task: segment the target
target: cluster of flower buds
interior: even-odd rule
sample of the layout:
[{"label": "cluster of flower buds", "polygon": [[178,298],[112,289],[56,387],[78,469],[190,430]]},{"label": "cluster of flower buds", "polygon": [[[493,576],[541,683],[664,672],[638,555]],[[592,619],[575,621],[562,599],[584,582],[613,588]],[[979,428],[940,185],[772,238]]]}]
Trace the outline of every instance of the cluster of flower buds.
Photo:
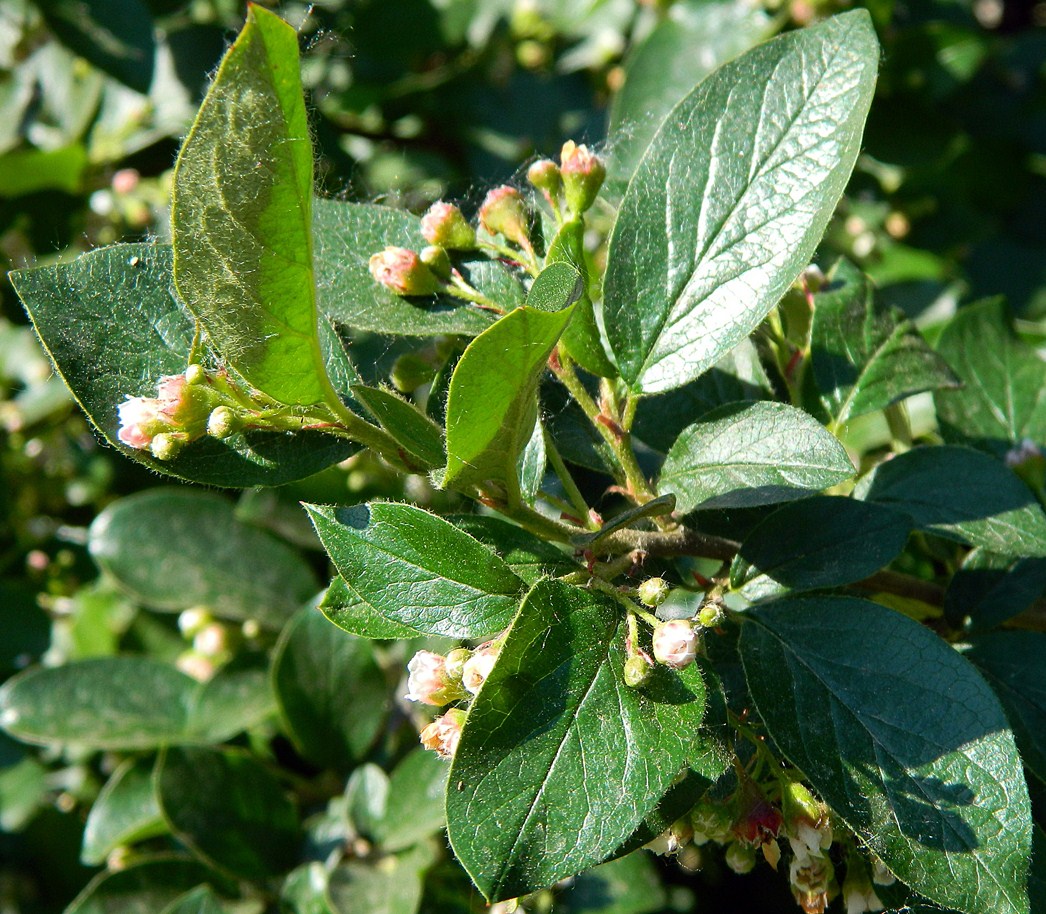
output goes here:
[{"label": "cluster of flower buds", "polygon": [[[488,642],[473,650],[459,648],[451,651],[446,656],[424,650],[417,652],[408,664],[408,685],[406,699],[435,706],[441,706],[468,699],[477,694],[491,672],[498,655],[497,642]],[[424,746],[435,751],[443,758],[450,758],[455,750],[467,712],[461,708],[454,708],[437,718],[422,731],[421,740]]]},{"label": "cluster of flower buds", "polygon": [[208,434],[221,438],[229,437],[240,429],[240,410],[242,406],[242,397],[224,372],[207,372],[201,365],[193,364],[181,375],[164,376],[157,382],[157,397],[128,397],[117,406],[119,421],[118,439],[134,449],[150,451],[157,459],[172,460],[186,444]]},{"label": "cluster of flower buds", "polygon": [[565,197],[566,207],[572,217],[578,217],[592,206],[605,179],[606,169],[603,161],[586,146],[568,140],[562,147],[558,167],[552,160],[542,159],[533,163],[527,171],[528,181],[541,192],[555,213],[561,213],[561,197]]}]

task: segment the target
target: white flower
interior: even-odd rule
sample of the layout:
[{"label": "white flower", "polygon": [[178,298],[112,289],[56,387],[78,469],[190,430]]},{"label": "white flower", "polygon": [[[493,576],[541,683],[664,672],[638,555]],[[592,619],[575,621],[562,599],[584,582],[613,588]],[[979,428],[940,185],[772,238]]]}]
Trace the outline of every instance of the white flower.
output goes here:
[{"label": "white flower", "polygon": [[487,647],[478,649],[464,664],[462,674],[462,684],[472,694],[477,694],[492,670],[497,659],[498,653],[495,649]]},{"label": "white flower", "polygon": [[689,621],[680,619],[664,622],[656,628],[653,637],[653,653],[657,661],[678,670],[688,667],[695,659],[698,642],[698,634]]}]

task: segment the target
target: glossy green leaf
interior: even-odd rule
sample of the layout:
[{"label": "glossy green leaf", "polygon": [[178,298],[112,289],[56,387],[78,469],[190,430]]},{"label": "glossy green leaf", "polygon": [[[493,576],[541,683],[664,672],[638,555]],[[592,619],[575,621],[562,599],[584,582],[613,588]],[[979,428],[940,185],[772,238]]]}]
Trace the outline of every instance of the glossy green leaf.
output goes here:
[{"label": "glossy green leaf", "polygon": [[21,740],[47,745],[69,743],[94,749],[135,750],[182,742],[221,742],[271,714],[275,706],[266,688],[258,698],[258,685],[266,682],[255,674],[222,671],[208,683],[199,683],[165,663],[142,657],[122,656],[86,659],[51,668],[32,668],[7,681],[0,690],[0,726]]},{"label": "glossy green leaf", "polygon": [[666,454],[682,431],[706,414],[719,407],[735,402],[773,399],[772,387],[761,364],[756,346],[749,340],[745,339],[693,382],[662,394],[645,398],[640,401],[631,435],[659,453]]},{"label": "glossy green leaf", "polygon": [[537,390],[548,359],[572,315],[572,308],[567,304],[561,310],[551,312],[522,308],[512,311],[472,341],[457,364],[449,388],[446,417],[447,464],[441,485],[461,487],[493,481],[508,488],[510,501],[517,485],[516,461],[531,434],[537,415]]},{"label": "glossy green leaf", "polygon": [[911,522],[908,516],[878,505],[847,498],[815,496],[780,508],[761,523],[745,538],[730,568],[730,585],[750,601],[764,600],[791,591],[812,590],[843,585],[859,581],[884,567],[902,552],[911,529]]},{"label": "glossy green leaf", "polygon": [[953,368],[964,384],[960,391],[940,391],[934,396],[943,436],[950,440],[968,443],[1000,454],[1024,438],[1046,443],[1046,364],[1033,347],[1019,340],[1011,328],[1010,313],[1000,298],[965,306],[951,319],[938,340],[937,351]]},{"label": "glossy green leaf", "polygon": [[1046,648],[1046,634],[1032,631],[997,631],[978,637],[964,655],[982,672],[1001,702],[1013,731],[1025,765],[1041,781],[1046,782],[1046,670],[1043,665]]},{"label": "glossy green leaf", "polygon": [[[417,250],[425,245],[419,218],[408,212],[382,206],[315,199],[313,220],[317,296],[321,311],[340,324],[356,329],[396,336],[424,336],[442,334],[477,335],[493,323],[492,313],[447,296],[432,298],[405,298],[397,296],[377,283],[369,272],[368,259],[389,245]],[[523,303],[523,290],[518,280],[499,264],[485,258],[465,259],[457,265],[466,279],[507,311]]]},{"label": "glossy green leaf", "polygon": [[383,639],[411,638],[420,634],[417,630],[386,617],[371,604],[362,598],[356,590],[339,575],[332,580],[318,608],[328,620],[346,632],[368,638]]},{"label": "glossy green leaf", "polygon": [[60,375],[96,427],[116,449],[157,471],[203,484],[225,486],[276,485],[313,474],[349,455],[353,444],[316,432],[294,434],[248,431],[223,441],[208,436],[188,445],[175,459],[163,462],[119,442],[117,405],[129,396],[155,396],[158,378],[186,370],[195,326],[173,292],[171,248],[165,245],[129,244],[97,249],[70,263],[13,272],[10,277]]},{"label": "glossy green leaf", "polygon": [[853,11],[769,41],[720,68],[672,110],[651,143],[628,188],[610,241],[604,291],[604,315],[610,344],[623,378],[636,392],[655,393],[678,387],[697,377],[754,330],[809,261],[846,184],[860,147],[863,125],[872,96],[880,52],[867,12]]},{"label": "glossy green leaf", "polygon": [[669,451],[661,471],[660,489],[675,493],[680,514],[699,509],[745,507],[793,500],[848,479],[855,471],[842,445],[819,423],[802,410],[777,402],[734,403],[717,409],[683,431]]},{"label": "glossy green leaf", "polygon": [[408,504],[374,503],[347,508],[306,505],[320,538],[342,576],[366,602],[388,619],[422,632],[453,637],[479,637],[499,632],[513,617],[523,583],[492,551],[442,518]]},{"label": "glossy green leaf", "polygon": [[243,751],[184,747],[167,749],[158,760],[155,776],[156,790],[163,816],[178,839],[205,861],[221,869],[246,879],[263,880],[289,868],[295,863],[300,838],[295,810],[279,783],[258,761]]},{"label": "glossy green leaf", "polygon": [[538,583],[525,600],[501,650],[498,661],[473,704],[451,768],[447,798],[448,831],[455,854],[484,895],[491,900],[517,896],[549,885],[604,860],[629,836],[666,791],[695,746],[695,735],[704,711],[705,687],[694,666],[680,675],[661,667],[648,686],[633,690],[623,683],[625,623],[620,603],[607,595],[572,587],[556,580]]},{"label": "glossy green leaf", "polygon": [[310,862],[297,867],[284,880],[280,890],[280,910],[293,914],[335,914],[326,896],[328,873],[323,864],[318,862]]},{"label": "glossy green leaf", "polygon": [[414,406],[389,390],[354,384],[351,388],[354,397],[377,419],[379,423],[401,446],[409,462],[418,464],[418,469],[423,470],[442,467],[446,461],[442,430]]},{"label": "glossy green leaf", "polygon": [[85,826],[81,856],[81,860],[88,865],[102,865],[112,851],[119,847],[161,834],[167,830],[154,794],[152,779],[152,764],[128,758],[110,777],[92,806]]},{"label": "glossy green leaf", "polygon": [[281,403],[310,405],[334,399],[319,341],[312,257],[312,151],[299,73],[297,34],[293,27],[259,6],[251,6],[244,29],[226,55],[178,157],[172,193],[172,232],[175,282],[179,295],[203,326],[218,352],[251,384]]},{"label": "glossy green leaf", "polygon": [[152,748],[184,735],[187,724],[187,704],[198,683],[166,664],[144,658],[110,657],[68,663],[58,667],[30,669],[8,680],[0,690],[0,724],[8,733],[24,741],[43,744],[73,743],[97,749],[131,750]]},{"label": "glossy green leaf", "polygon": [[942,358],[930,348],[913,324],[899,310],[878,307],[870,280],[848,261],[840,260],[830,274],[828,286],[815,296],[810,357],[813,378],[826,411],[836,423],[879,409],[919,392],[958,386],[959,381]]},{"label": "glossy green leaf", "polygon": [[952,626],[970,632],[983,631],[992,628],[1021,613],[1033,604],[1046,590],[1046,558],[1015,559],[1009,556],[1002,556],[983,549],[973,549],[963,560],[962,564],[949,581],[945,595],[944,605],[945,617]]},{"label": "glossy green leaf", "polygon": [[675,105],[716,68],[769,36],[773,29],[772,21],[762,9],[734,3],[730,0],[712,0],[700,4],[681,3],[668,7],[668,13],[646,37],[631,50],[624,63],[625,83],[613,98],[610,110],[608,134],[611,138],[609,169],[612,178],[626,181],[631,177],[665,116]]},{"label": "glossy green leaf", "polygon": [[205,606],[218,616],[237,620],[254,619],[267,626],[279,628],[318,587],[309,565],[296,551],[257,528],[239,522],[233,505],[225,499],[205,492],[155,488],[115,501],[93,521],[89,533],[89,551],[99,566],[136,599],[156,610],[179,611],[196,606]]},{"label": "glossy green leaf", "polygon": [[389,778],[389,788],[383,816],[377,824],[374,835],[384,851],[389,852],[405,849],[439,832],[445,824],[444,799],[449,769],[447,763],[431,752],[420,748],[410,753],[395,767]]},{"label": "glossy green leaf", "polygon": [[[568,264],[578,271],[583,285],[570,323],[562,335],[562,344],[567,353],[587,371],[597,376],[615,377],[617,372],[607,356],[592,300],[588,293],[588,274],[584,244],[584,220],[576,217],[565,221],[550,242],[546,258],[548,264]],[[533,297],[533,287],[530,294]]]},{"label": "glossy green leaf", "polygon": [[978,451],[954,446],[916,448],[878,466],[872,474],[861,481],[856,493],[859,497],[888,506],[910,515],[916,528],[1005,555],[1046,556],[1046,515],[1028,488],[1000,462]]},{"label": "glossy green leaf", "polygon": [[63,914],[156,914],[169,904],[207,880],[210,874],[203,866],[191,860],[178,858],[159,858],[133,863],[121,870],[112,873],[104,871],[94,878],[65,910]]},{"label": "glossy green leaf", "polygon": [[388,711],[388,697],[383,674],[377,664],[370,642],[353,637],[340,630],[319,612],[311,608],[301,611],[284,629],[272,660],[273,683],[285,726],[304,757],[325,766],[347,771],[365,753],[378,735]]},{"label": "glossy green leaf", "polygon": [[368,838],[372,838],[380,822],[384,816],[389,792],[389,777],[377,764],[365,763],[354,769],[347,783],[343,799],[345,812],[353,830]]},{"label": "glossy green leaf", "polygon": [[775,744],[849,828],[853,829],[902,881],[934,902],[969,913],[1027,911],[1026,878],[1031,839],[1029,802],[1020,759],[999,701],[974,668],[933,632],[906,617],[869,602],[840,597],[782,600],[746,613],[739,644],[746,677],[757,710]]},{"label": "glossy green leaf", "polygon": [[666,890],[649,855],[637,852],[594,868],[578,876],[568,890],[556,900],[555,910],[563,914],[648,914],[664,910],[666,902]]},{"label": "glossy green leaf", "polygon": [[535,420],[532,433],[519,455],[517,459],[516,469],[520,494],[526,504],[533,506],[544,480],[547,464],[547,456],[544,426],[539,416]]},{"label": "glossy green leaf", "polygon": [[555,545],[501,518],[487,515],[451,515],[447,519],[460,529],[494,550],[502,558],[512,571],[528,585],[536,584],[543,577],[566,574],[578,570],[579,566],[571,556]]},{"label": "glossy green leaf", "polygon": [[429,848],[420,846],[399,854],[391,855],[372,862],[352,861],[337,867],[329,876],[327,896],[331,909],[336,914],[415,914],[421,903],[424,872],[432,862],[433,856]]},{"label": "glossy green leaf", "polygon": [[223,910],[218,898],[209,886],[202,885],[186,893],[165,907],[160,914],[222,914]]},{"label": "glossy green leaf", "polygon": [[143,95],[148,93],[152,83],[157,50],[152,17],[148,6],[140,0],[38,0],[37,4],[54,34],[77,55]]}]

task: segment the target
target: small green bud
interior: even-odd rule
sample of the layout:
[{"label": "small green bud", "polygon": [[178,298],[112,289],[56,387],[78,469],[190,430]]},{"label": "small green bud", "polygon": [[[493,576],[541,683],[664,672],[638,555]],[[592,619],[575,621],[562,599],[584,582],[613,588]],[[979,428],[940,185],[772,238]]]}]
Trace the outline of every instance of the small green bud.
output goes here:
[{"label": "small green bud", "polygon": [[184,436],[174,433],[161,433],[154,436],[149,446],[152,455],[159,460],[166,461],[174,459],[183,448],[186,442]]},{"label": "small green bud", "polygon": [[626,685],[632,688],[640,687],[649,677],[652,668],[650,662],[643,656],[639,654],[633,654],[626,660],[623,671],[623,678]]},{"label": "small green bud", "polygon": [[436,276],[443,280],[449,279],[451,275],[452,265],[446,249],[438,245],[430,245],[421,250],[420,259],[431,269]]},{"label": "small green bud", "polygon": [[561,170],[568,208],[577,216],[591,208],[606,177],[606,170],[602,160],[590,151],[586,146],[567,141],[561,149]]},{"label": "small green bud", "polygon": [[200,365],[195,363],[189,365],[185,372],[185,382],[189,385],[199,385],[207,382],[207,375],[206,370]]},{"label": "small green bud", "polygon": [[645,605],[652,608],[659,606],[664,603],[670,592],[670,588],[667,582],[661,577],[654,577],[643,581],[638,588],[637,595],[640,601]]},{"label": "small green bud", "polygon": [[476,247],[476,233],[457,206],[439,200],[430,207],[421,220],[421,233],[429,244],[441,246],[449,250],[470,250]]},{"label": "small green bud", "polygon": [[553,200],[558,198],[563,186],[562,177],[559,167],[550,159],[542,159],[535,162],[528,168],[527,177],[530,184],[543,193],[551,205]]},{"label": "small green bud", "polygon": [[369,269],[374,279],[397,295],[404,296],[420,296],[436,294],[442,287],[442,283],[428,265],[424,263],[416,252],[403,248],[389,246],[383,251],[372,256],[369,261]]},{"label": "small green bud", "polygon": [[530,249],[529,228],[530,216],[525,203],[517,189],[507,185],[503,185],[490,191],[487,195],[479,211],[479,219],[484,228],[493,235],[501,234],[507,239],[526,249]]},{"label": "small green bud", "polygon": [[756,864],[756,854],[754,848],[739,842],[733,842],[727,848],[725,854],[726,865],[734,872],[740,875],[746,874],[752,871]]},{"label": "small green bud", "polygon": [[210,413],[207,423],[207,432],[210,436],[220,439],[226,439],[237,433],[242,426],[241,418],[230,408],[226,406],[219,406]]},{"label": "small green bud", "polygon": [[446,655],[445,668],[445,674],[449,680],[461,682],[465,663],[470,657],[472,652],[465,648],[458,648],[451,651]]},{"label": "small green bud", "polygon": [[697,620],[702,627],[709,628],[716,628],[723,624],[726,618],[726,614],[722,606],[717,603],[709,603],[702,607],[697,616]]},{"label": "small green bud", "polygon": [[411,393],[422,385],[432,380],[435,373],[435,368],[430,362],[413,353],[404,353],[397,358],[390,371],[390,380],[394,387],[402,393]]}]

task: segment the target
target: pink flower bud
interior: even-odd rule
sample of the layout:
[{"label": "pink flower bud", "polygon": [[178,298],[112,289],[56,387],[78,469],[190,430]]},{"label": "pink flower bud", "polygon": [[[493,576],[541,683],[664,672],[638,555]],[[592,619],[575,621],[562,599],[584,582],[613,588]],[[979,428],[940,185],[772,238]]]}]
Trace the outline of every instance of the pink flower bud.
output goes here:
[{"label": "pink flower bud", "polygon": [[137,187],[140,177],[139,172],[135,169],[119,169],[112,177],[111,186],[114,193],[121,195],[129,194]]},{"label": "pink flower bud", "polygon": [[501,234],[507,239],[525,249],[530,249],[529,228],[529,213],[522,197],[516,189],[506,184],[492,190],[487,194],[479,212],[479,220],[486,230],[492,234]]},{"label": "pink flower bud", "polygon": [[469,250],[475,247],[475,231],[466,220],[459,208],[449,203],[438,201],[430,207],[421,220],[421,232],[430,245],[437,245],[450,250]]},{"label": "pink flower bud", "polygon": [[494,667],[498,654],[497,650],[490,647],[485,647],[478,650],[465,662],[462,671],[462,684],[472,694],[477,694]]},{"label": "pink flower bud", "polygon": [[429,267],[424,263],[415,251],[398,247],[388,247],[383,251],[372,256],[369,261],[370,272],[376,281],[398,295],[405,296],[419,296],[435,294],[441,287],[441,283]]},{"label": "pink flower bud", "polygon": [[408,665],[408,692],[406,696],[408,700],[425,703],[435,706],[441,706],[465,696],[460,686],[447,675],[446,658],[433,652],[423,650],[416,653]]},{"label": "pink flower bud", "polygon": [[561,170],[568,207],[575,215],[579,215],[589,209],[593,204],[606,176],[605,164],[584,145],[578,145],[568,140],[561,149]]},{"label": "pink flower bud", "polygon": [[420,733],[420,740],[425,748],[434,751],[443,759],[451,759],[455,753],[461,734],[462,727],[466,718],[466,712],[460,709],[452,709],[442,716],[437,718]]},{"label": "pink flower bud", "polygon": [[780,811],[768,801],[762,791],[756,783],[746,778],[743,782],[737,799],[738,815],[731,829],[738,839],[751,845],[762,845],[778,837],[783,825],[783,817]]},{"label": "pink flower bud", "polygon": [[153,438],[164,425],[160,415],[161,403],[158,399],[139,397],[129,397],[117,406],[120,425],[118,436],[119,440],[130,447],[142,450],[149,449]]},{"label": "pink flower bud", "polygon": [[695,659],[698,642],[698,634],[689,621],[680,619],[663,622],[655,629],[653,637],[653,652],[656,660],[674,669],[680,670],[690,665]]}]

